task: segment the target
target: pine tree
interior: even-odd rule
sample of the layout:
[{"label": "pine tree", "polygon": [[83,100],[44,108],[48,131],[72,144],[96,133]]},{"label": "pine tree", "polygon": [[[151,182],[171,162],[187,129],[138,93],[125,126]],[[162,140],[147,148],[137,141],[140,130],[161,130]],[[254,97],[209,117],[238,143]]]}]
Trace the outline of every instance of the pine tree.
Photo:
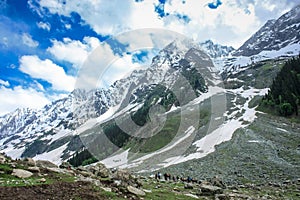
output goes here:
[{"label": "pine tree", "polygon": [[298,58],[294,58],[286,62],[285,64],[274,80],[272,85],[267,95],[263,98],[261,105],[264,106],[269,107],[273,109],[275,108],[280,115],[285,116],[289,116],[294,114],[298,117],[298,110],[300,99],[300,54]]}]

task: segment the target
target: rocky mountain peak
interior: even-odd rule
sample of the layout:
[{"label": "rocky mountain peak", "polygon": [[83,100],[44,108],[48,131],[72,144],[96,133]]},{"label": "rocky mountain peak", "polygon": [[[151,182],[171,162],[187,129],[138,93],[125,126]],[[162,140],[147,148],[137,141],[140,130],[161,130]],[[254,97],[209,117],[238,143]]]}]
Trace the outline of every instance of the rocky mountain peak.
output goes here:
[{"label": "rocky mountain peak", "polygon": [[202,42],[199,44],[202,49],[212,58],[217,58],[229,56],[234,50],[234,48],[230,46],[226,46],[218,44],[216,44],[211,40],[207,40],[203,42]]},{"label": "rocky mountain peak", "polygon": [[300,43],[299,25],[300,27],[300,4],[288,12],[286,13],[276,20],[269,20],[249,39],[236,51],[232,54],[235,56],[249,56],[256,55],[263,51],[279,50],[291,44]]}]

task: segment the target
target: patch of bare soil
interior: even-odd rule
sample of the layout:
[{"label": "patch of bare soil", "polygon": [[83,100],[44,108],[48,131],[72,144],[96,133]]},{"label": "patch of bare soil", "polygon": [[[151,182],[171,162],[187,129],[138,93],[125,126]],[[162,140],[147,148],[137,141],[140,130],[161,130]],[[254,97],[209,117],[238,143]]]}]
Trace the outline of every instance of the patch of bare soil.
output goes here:
[{"label": "patch of bare soil", "polygon": [[0,200],[12,200],[16,199],[21,200],[48,200],[46,199],[52,200],[57,199],[57,200],[84,199],[88,200],[92,199],[99,200],[108,199],[99,193],[100,192],[95,189],[91,183],[85,182],[76,182],[72,183],[66,182],[58,182],[53,184],[29,186],[17,187],[0,187]]}]

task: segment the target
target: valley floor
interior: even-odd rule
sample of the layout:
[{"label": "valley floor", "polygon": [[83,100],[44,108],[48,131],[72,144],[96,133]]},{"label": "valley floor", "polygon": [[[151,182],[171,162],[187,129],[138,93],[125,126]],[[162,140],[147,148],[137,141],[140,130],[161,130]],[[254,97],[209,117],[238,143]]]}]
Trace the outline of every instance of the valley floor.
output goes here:
[{"label": "valley floor", "polygon": [[287,200],[300,199],[300,193],[299,189],[300,185],[300,180],[294,182],[286,181],[285,183],[279,184],[256,185],[252,184],[229,186],[221,192],[223,194],[208,194],[204,195],[200,193],[200,186],[197,184],[189,184],[190,189],[186,189],[187,185],[181,182],[165,181],[164,180],[159,182],[153,179],[147,179],[142,179],[143,187],[146,192],[146,196],[133,196],[129,194],[109,192],[102,189],[89,182],[59,182],[51,184],[48,184],[29,186],[0,187],[0,196],[1,200],[12,200],[16,199],[21,200],[33,199],[37,200],[52,199],[67,200],[71,199],[80,200],[88,200],[93,199],[97,200],[114,199],[150,199],[154,200],[169,199],[224,199],[258,199]]}]

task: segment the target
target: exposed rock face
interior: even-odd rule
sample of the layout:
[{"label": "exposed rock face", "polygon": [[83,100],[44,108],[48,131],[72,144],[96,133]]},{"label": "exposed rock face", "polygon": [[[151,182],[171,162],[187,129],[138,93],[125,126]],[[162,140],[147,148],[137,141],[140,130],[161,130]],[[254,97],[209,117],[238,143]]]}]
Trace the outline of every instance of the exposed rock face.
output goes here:
[{"label": "exposed rock face", "polygon": [[13,169],[12,175],[17,177],[20,178],[28,178],[32,176],[34,174],[26,170],[20,169]]}]

